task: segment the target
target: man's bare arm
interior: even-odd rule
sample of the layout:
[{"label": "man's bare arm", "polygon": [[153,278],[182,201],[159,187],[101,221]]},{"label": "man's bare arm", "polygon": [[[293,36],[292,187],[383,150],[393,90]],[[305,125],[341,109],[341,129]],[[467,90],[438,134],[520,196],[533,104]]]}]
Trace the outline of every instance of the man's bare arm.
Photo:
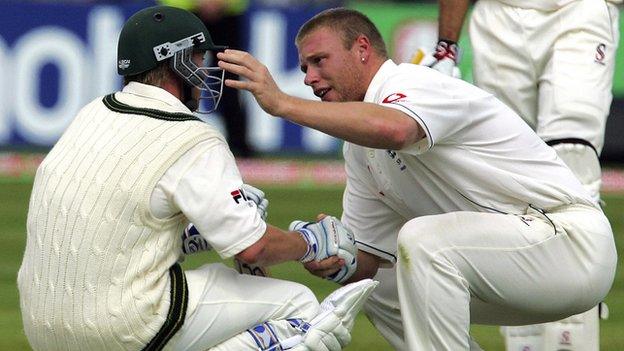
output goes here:
[{"label": "man's bare arm", "polygon": [[463,24],[469,5],[469,0],[439,0],[438,37],[441,40],[445,40],[454,42],[458,42]]},{"label": "man's bare arm", "polygon": [[245,80],[226,80],[225,84],[229,87],[250,91],[264,111],[275,116],[279,116],[298,124],[318,130],[338,138],[360,145],[369,147],[399,150],[412,144],[425,137],[425,133],[417,122],[405,113],[395,109],[371,103],[359,102],[325,102],[303,99],[283,93],[276,84],[267,68],[248,53],[236,50],[228,50],[218,53],[219,67],[245,78]]}]

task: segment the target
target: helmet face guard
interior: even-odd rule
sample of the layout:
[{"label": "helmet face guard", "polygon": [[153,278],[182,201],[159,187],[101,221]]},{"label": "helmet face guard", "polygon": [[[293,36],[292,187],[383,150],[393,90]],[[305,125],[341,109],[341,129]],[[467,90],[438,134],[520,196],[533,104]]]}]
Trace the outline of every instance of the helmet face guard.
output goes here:
[{"label": "helmet face guard", "polygon": [[197,110],[194,112],[205,114],[213,112],[218,108],[223,89],[224,75],[224,70],[216,66],[209,66],[211,59],[211,51],[205,52],[202,66],[197,66],[193,60],[193,48],[189,47],[176,52],[170,62],[170,66],[175,73],[183,79],[186,84],[199,89],[200,93]]}]

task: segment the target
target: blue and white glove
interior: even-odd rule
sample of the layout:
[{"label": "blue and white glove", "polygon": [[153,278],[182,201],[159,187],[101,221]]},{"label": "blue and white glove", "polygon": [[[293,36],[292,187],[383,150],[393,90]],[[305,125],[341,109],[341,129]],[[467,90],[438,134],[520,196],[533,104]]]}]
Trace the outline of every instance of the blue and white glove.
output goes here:
[{"label": "blue and white glove", "polygon": [[[196,227],[191,222],[182,234],[182,252],[187,255],[202,251],[207,251],[213,249],[208,243],[199,233]],[[240,190],[243,193],[245,200],[254,202],[256,204],[257,212],[264,222],[265,222],[268,214],[268,206],[269,202],[265,197],[264,192],[248,184],[243,184]]]},{"label": "blue and white glove", "polygon": [[191,223],[185,228],[182,234],[182,251],[184,255],[187,255],[202,251],[208,251],[212,249],[210,245],[199,233],[196,227]]},{"label": "blue and white glove", "polygon": [[459,47],[456,42],[445,40],[439,40],[433,53],[428,52],[424,48],[419,48],[412,58],[410,63],[426,66],[434,69],[449,76],[456,78],[461,78],[461,72],[457,66],[459,62]]},{"label": "blue and white glove", "polygon": [[258,214],[259,214],[263,221],[266,221],[268,214],[268,209],[269,201],[265,198],[265,194],[263,191],[248,184],[243,184],[241,188],[248,200],[253,201],[256,205]]},{"label": "blue and white glove", "polygon": [[354,274],[357,268],[357,249],[353,233],[342,224],[336,217],[331,216],[327,216],[317,222],[313,222],[293,221],[289,226],[289,230],[299,232],[308,245],[307,252],[298,260],[304,263],[312,261],[320,261],[332,256],[337,256],[345,261],[345,265],[336,273],[327,277],[327,279],[341,284]]}]

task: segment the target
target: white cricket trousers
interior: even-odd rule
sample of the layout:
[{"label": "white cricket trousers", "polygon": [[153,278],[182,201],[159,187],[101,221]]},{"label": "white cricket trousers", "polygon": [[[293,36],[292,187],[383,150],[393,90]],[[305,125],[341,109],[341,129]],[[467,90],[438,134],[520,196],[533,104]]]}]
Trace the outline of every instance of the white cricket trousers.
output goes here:
[{"label": "white cricket trousers", "polygon": [[167,345],[166,350],[204,351],[254,326],[270,320],[281,320],[289,318],[300,318],[308,322],[319,313],[319,303],[311,290],[301,284],[277,279],[241,274],[221,263],[205,265],[195,270],[185,271],[189,289],[189,306],[184,324]]},{"label": "white cricket trousers", "polygon": [[474,6],[469,25],[469,30],[473,54],[473,72],[475,85],[491,93],[517,112],[543,140],[578,138],[588,141],[600,152],[603,146],[606,121],[612,99],[612,86],[619,35],[618,8],[613,4],[600,0],[581,0],[572,2],[557,11],[542,11],[509,6],[495,0],[479,0]]},{"label": "white cricket trousers", "polygon": [[457,351],[470,349],[469,323],[500,325],[522,325],[552,321],[588,310],[604,299],[612,284],[616,267],[617,257],[611,226],[601,210],[583,205],[571,205],[550,210],[545,214],[531,209],[523,216],[490,213],[458,212],[416,218],[406,223],[398,234],[397,285],[406,343],[409,350]]}]

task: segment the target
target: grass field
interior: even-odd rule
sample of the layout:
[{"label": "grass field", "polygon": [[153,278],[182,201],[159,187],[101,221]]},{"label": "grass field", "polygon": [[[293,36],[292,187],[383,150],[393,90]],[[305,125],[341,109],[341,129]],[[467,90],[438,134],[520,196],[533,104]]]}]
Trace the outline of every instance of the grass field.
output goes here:
[{"label": "grass field", "polygon": [[[31,187],[30,181],[0,179],[0,231],[4,241],[0,247],[0,350],[30,350],[22,329],[16,284],[16,277],[25,244],[25,221]],[[269,212],[269,222],[283,228],[293,219],[313,219],[319,211],[340,215],[341,189],[337,188],[316,189],[308,188],[264,188],[270,201]],[[611,314],[609,319],[601,323],[601,351],[624,351],[624,277],[621,260],[619,267],[614,285],[606,301],[610,308]],[[275,277],[296,281],[310,286],[319,298],[324,298],[336,285],[311,276],[296,264],[283,264],[273,268],[272,272]],[[363,315],[360,315],[354,328],[352,344],[346,349],[351,351],[360,350],[390,350],[390,347]],[[622,235],[624,228],[624,195],[604,195],[607,205],[605,210],[613,225],[619,252],[624,252],[624,239]],[[503,350],[502,340],[496,327],[487,326],[474,326],[472,333],[485,350]],[[219,261],[215,254],[203,253],[192,257],[185,262],[185,268],[195,267],[204,263]]]}]

